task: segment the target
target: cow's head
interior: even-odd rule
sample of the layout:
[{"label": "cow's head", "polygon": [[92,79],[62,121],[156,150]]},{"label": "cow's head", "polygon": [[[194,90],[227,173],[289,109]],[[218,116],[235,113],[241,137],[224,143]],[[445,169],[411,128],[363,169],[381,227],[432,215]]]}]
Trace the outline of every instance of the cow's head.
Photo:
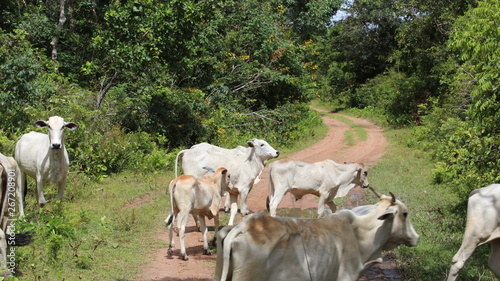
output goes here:
[{"label": "cow's head", "polygon": [[230,180],[231,180],[230,176],[230,172],[225,168],[224,167],[220,167],[214,172],[214,176],[218,177],[221,189],[220,190],[220,195],[223,196],[228,189],[229,191]]},{"label": "cow's head", "polygon": [[357,165],[357,169],[356,167],[353,183],[354,183],[362,187],[362,188],[366,188],[370,186],[368,179],[368,170],[366,166],[362,163],[351,163]]},{"label": "cow's head", "polygon": [[408,217],[409,212],[405,204],[395,198],[394,194],[390,193],[391,197],[380,194],[376,192],[377,196],[379,196],[381,201],[379,204],[387,206],[383,214],[378,217],[379,220],[385,221],[391,225],[391,232],[388,240],[385,244],[384,250],[389,250],[393,249],[399,245],[403,244],[410,247],[416,246],[419,240],[419,236],[414,229]]},{"label": "cow's head", "polygon": [[252,148],[253,148],[254,152],[262,161],[266,161],[272,158],[275,158],[279,156],[279,152],[269,145],[266,141],[258,139],[254,139],[252,140],[247,142],[247,145]]},{"label": "cow's head", "polygon": [[39,128],[48,127],[49,131],[48,135],[50,142],[50,148],[55,149],[60,149],[63,145],[63,133],[65,127],[71,130],[78,128],[77,124],[70,122],[64,122],[64,119],[58,116],[51,116],[48,121],[39,120],[34,123]]}]

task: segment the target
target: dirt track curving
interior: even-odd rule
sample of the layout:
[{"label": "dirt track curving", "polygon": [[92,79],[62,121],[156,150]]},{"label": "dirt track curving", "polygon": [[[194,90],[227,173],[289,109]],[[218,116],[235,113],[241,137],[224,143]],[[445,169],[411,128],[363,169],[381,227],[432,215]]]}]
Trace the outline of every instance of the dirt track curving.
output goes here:
[{"label": "dirt track curving", "polygon": [[[364,128],[367,132],[367,139],[347,148],[343,141],[345,131],[351,129],[347,124],[326,116],[322,118],[329,128],[329,132],[325,138],[309,147],[288,157],[289,158],[313,162],[330,159],[339,163],[348,162],[362,162],[370,167],[377,163],[385,153],[388,143],[381,128],[365,120],[344,116]],[[186,248],[190,259],[186,262],[179,258],[179,250],[177,249],[172,257],[167,256],[167,247],[160,249],[151,255],[151,262],[144,267],[139,280],[144,281],[154,280],[159,281],[189,280],[198,281],[212,280],[215,266],[216,255],[206,256],[202,254],[202,234],[196,231],[194,222],[191,217],[186,230]],[[261,175],[261,181],[253,187],[248,199],[249,210],[255,211],[264,210],[267,193],[267,167]],[[299,208],[304,209],[317,207],[317,197],[305,195],[301,200],[293,202],[289,195],[285,197],[278,208]],[[381,273],[381,268],[370,271],[361,280],[397,280],[396,276],[384,277]],[[384,262],[384,273],[398,274],[393,269],[393,264]],[[165,231],[158,235],[157,239],[167,242],[169,237]],[[175,245],[179,245],[177,236]]]}]

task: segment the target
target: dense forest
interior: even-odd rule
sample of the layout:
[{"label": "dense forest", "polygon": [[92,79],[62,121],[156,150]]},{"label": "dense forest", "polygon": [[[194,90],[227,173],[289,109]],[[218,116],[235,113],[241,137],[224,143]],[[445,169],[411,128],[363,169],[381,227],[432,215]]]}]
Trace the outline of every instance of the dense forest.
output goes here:
[{"label": "dense forest", "polygon": [[343,1],[337,0],[239,0],[179,0],[163,1],[141,0],[7,0],[1,2],[0,43],[0,151],[12,156],[14,144],[21,134],[34,129],[33,122],[56,114],[80,125],[79,129],[66,135],[73,168],[93,178],[127,169],[162,170],[168,162],[166,154],[202,141],[227,146],[236,145],[254,137],[266,139],[276,147],[288,145],[307,132],[311,122],[319,122],[306,106],[310,100],[319,99],[337,109],[358,108],[383,116],[391,126],[414,126],[414,134],[407,144],[429,151],[436,159],[435,182],[448,182],[455,192],[465,195],[472,189],[500,180],[500,112],[499,108],[500,4],[498,0],[432,0],[369,0]]}]

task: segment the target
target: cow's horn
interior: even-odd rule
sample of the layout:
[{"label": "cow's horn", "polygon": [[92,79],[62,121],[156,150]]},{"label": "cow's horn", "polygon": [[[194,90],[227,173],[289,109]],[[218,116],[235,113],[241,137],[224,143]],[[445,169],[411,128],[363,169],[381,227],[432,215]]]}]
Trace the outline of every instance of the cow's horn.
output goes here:
[{"label": "cow's horn", "polygon": [[396,199],[395,195],[391,192],[389,192],[392,198],[392,203],[396,203]]},{"label": "cow's horn", "polygon": [[372,191],[372,193],[373,191],[375,195],[379,198],[381,198],[382,194],[381,194],[374,189],[373,187],[369,186],[369,187]]}]

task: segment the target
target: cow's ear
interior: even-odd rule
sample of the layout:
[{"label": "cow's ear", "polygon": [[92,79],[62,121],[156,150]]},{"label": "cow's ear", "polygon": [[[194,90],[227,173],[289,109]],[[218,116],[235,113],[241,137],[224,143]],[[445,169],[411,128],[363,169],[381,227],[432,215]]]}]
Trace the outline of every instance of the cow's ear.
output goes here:
[{"label": "cow's ear", "polygon": [[398,211],[392,208],[390,208],[386,210],[382,215],[378,217],[378,220],[386,220],[390,218],[393,218],[396,214],[397,212]]},{"label": "cow's ear", "polygon": [[249,147],[254,147],[254,145],[253,141],[248,141],[247,144]]},{"label": "cow's ear", "polygon": [[225,175],[226,174],[228,170],[227,169],[223,169],[225,170],[222,170],[222,174]]},{"label": "cow's ear", "polygon": [[66,122],[64,126],[70,130],[74,130],[79,126],[76,123],[70,122]]},{"label": "cow's ear", "polygon": [[47,122],[42,120],[39,120],[34,123],[36,127],[41,128],[47,127],[48,126]]}]

